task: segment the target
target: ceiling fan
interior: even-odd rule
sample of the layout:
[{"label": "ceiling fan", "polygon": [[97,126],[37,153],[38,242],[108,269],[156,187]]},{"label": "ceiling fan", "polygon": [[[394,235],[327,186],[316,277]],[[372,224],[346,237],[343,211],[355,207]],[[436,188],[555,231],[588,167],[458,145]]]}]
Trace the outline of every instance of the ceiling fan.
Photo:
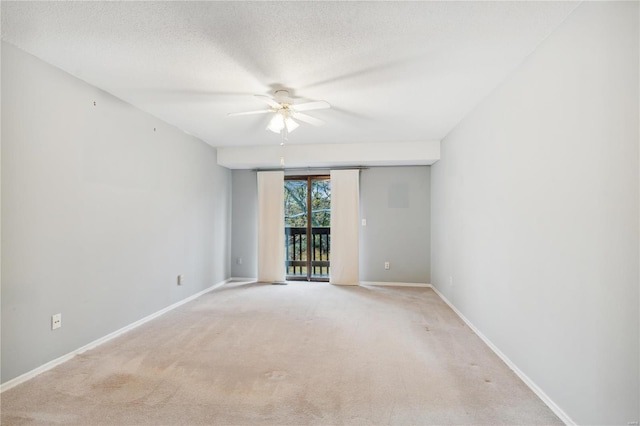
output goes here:
[{"label": "ceiling fan", "polygon": [[318,126],[324,125],[324,121],[308,115],[301,111],[307,111],[330,108],[330,104],[325,101],[317,101],[295,104],[289,96],[289,91],[282,89],[275,91],[273,98],[266,95],[254,95],[259,99],[266,103],[271,108],[253,111],[234,113],[229,113],[228,116],[235,116],[274,113],[266,129],[278,134],[282,133],[285,138],[287,134],[295,130],[299,125],[295,120]]}]

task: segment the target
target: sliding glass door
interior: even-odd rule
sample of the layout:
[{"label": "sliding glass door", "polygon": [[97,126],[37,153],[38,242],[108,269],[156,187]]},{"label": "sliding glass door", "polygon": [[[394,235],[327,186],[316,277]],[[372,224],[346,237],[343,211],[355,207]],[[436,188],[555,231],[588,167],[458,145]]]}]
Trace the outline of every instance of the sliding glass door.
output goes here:
[{"label": "sliding glass door", "polygon": [[285,177],[285,252],[286,272],[287,280],[328,281],[330,264],[330,218],[331,210],[330,205],[331,193],[330,180],[328,176]]}]

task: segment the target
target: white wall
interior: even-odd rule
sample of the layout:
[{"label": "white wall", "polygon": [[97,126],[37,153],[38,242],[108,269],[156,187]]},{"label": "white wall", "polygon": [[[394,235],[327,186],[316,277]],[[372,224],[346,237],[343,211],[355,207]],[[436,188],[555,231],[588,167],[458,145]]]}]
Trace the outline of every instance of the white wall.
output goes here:
[{"label": "white wall", "polygon": [[[216,149],[7,44],[2,43],[2,378],[4,382],[221,281],[229,276],[230,172],[216,164]],[[49,330],[53,313],[62,313],[62,329]],[[183,274],[187,282],[179,288],[176,283],[178,274]]]},{"label": "white wall", "polygon": [[[360,280],[365,282],[430,283],[430,166],[414,166],[412,167],[378,167],[362,170],[360,178],[360,203],[361,217],[367,220],[367,225],[360,228]],[[390,262],[390,270],[384,270],[384,262]]]},{"label": "white wall", "polygon": [[573,420],[581,424],[624,424],[638,420],[639,252],[639,89],[638,2],[585,2],[537,49],[515,73],[442,141],[442,160],[432,167],[432,282],[485,335],[532,380]]},{"label": "white wall", "polygon": [[231,276],[238,278],[257,278],[258,226],[257,177],[256,172],[249,170],[232,170],[232,255]]},{"label": "white wall", "polygon": [[[366,227],[360,228],[360,281],[384,282],[429,283],[430,276],[430,222],[429,218],[430,188],[430,166],[404,166],[400,167],[373,167],[362,171],[360,178],[360,196],[361,215],[368,220]],[[233,187],[232,277],[257,277],[257,179],[255,170],[232,170]],[[384,270],[384,261],[391,261],[391,270]],[[243,260],[241,266],[236,262],[240,256]],[[297,174],[292,171],[286,174]]]}]

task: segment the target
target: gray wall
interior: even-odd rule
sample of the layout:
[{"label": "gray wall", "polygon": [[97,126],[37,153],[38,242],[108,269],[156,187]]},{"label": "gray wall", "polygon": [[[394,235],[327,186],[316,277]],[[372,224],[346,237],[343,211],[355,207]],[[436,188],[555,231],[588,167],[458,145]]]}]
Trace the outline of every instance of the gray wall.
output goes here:
[{"label": "gray wall", "polygon": [[[257,225],[258,221],[257,190],[257,175],[255,171],[247,170],[232,170],[232,232],[231,259],[232,263],[231,270],[232,277],[241,278],[257,278]],[[238,263],[240,258],[242,263]]]},{"label": "gray wall", "polygon": [[[426,283],[430,281],[430,168],[426,166],[416,167],[379,167],[367,169],[361,172],[360,184],[362,217],[367,219],[367,227],[361,227],[360,268],[360,281]],[[233,201],[232,238],[232,277],[257,277],[257,183],[256,172],[245,170],[234,170],[232,174]],[[391,270],[384,270],[384,261],[390,261]],[[236,262],[239,257],[243,259],[241,266]]]},{"label": "gray wall", "polygon": [[442,159],[432,167],[432,283],[490,340],[578,424],[625,424],[638,421],[639,251],[639,84],[638,2],[585,2],[541,45],[512,76],[469,115],[442,143]]},{"label": "gray wall", "polygon": [[[361,226],[360,263],[360,280],[377,282],[430,283],[430,169],[427,165],[413,167],[379,167],[362,170],[360,182],[361,208],[361,217],[367,221],[366,226]],[[384,266],[385,261],[390,262],[390,269],[385,271]]]},{"label": "gray wall", "polygon": [[[229,275],[230,171],[217,166],[215,149],[107,94],[9,45],[2,43],[2,265],[1,302],[2,378],[4,382],[226,279]],[[50,331],[51,314],[62,313],[62,329]],[[178,287],[177,274],[184,274],[185,284]]]}]

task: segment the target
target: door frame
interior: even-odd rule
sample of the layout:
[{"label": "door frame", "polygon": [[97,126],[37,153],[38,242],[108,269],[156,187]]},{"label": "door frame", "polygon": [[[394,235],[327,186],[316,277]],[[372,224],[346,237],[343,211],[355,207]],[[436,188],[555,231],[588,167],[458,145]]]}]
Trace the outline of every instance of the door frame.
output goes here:
[{"label": "door frame", "polygon": [[[312,233],[313,229],[311,217],[312,217],[312,180],[330,180],[330,175],[326,174],[321,174],[319,175],[293,175],[284,177],[285,181],[290,180],[307,181],[307,191],[306,204],[307,210],[306,214],[307,220],[306,233],[307,237],[306,258],[306,268],[307,272],[306,276],[298,275],[286,275],[286,280],[294,281],[325,282],[329,282],[329,278],[319,277],[313,277],[311,264],[312,262],[312,258],[311,251],[313,235]],[[289,244],[287,240],[285,244]]]}]

